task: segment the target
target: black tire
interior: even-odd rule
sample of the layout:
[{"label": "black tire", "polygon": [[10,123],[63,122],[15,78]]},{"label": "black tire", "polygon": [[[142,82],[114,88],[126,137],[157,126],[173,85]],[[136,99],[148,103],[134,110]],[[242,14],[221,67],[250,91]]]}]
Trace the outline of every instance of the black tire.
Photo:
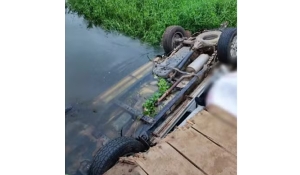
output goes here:
[{"label": "black tire", "polygon": [[217,49],[218,58],[220,62],[229,65],[233,65],[233,66],[237,65],[237,55],[235,54],[232,55],[230,51],[231,51],[231,46],[232,42],[235,37],[237,38],[237,28],[226,28],[223,30],[218,42]]},{"label": "black tire", "polygon": [[120,157],[135,153],[141,152],[145,150],[145,146],[140,142],[133,138],[129,137],[119,137],[117,138],[112,140],[102,147],[96,154],[90,167],[88,174],[91,175],[101,175],[105,173],[108,170],[115,164],[116,164]]},{"label": "black tire", "polygon": [[175,38],[177,37],[181,38],[186,37],[186,31],[180,26],[169,26],[165,31],[163,35],[162,41],[164,50],[166,54],[168,54],[173,51],[173,49],[177,46],[174,41]]}]

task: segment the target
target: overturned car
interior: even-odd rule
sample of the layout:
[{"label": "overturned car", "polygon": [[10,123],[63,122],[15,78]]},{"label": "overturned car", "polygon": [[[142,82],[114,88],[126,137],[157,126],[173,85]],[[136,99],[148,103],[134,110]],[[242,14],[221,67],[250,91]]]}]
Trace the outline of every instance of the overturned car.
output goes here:
[{"label": "overturned car", "polygon": [[[131,111],[132,114],[136,114],[141,123],[138,128],[134,128],[134,134],[130,137],[119,137],[112,140],[106,144],[94,155],[94,159],[89,170],[89,175],[99,175],[104,173],[114,165],[118,161],[120,157],[131,155],[140,152],[145,151],[156,143],[156,139],[161,138],[170,132],[178,125],[199,105],[204,106],[205,102],[200,99],[204,99],[207,91],[211,85],[224,71],[228,71],[237,68],[237,28],[227,28],[226,24],[217,29],[201,31],[189,36],[187,32],[180,26],[171,26],[166,29],[163,35],[162,42],[165,54],[159,55],[151,60],[153,65],[152,71],[155,76],[167,82],[170,86],[154,100],[155,108],[155,113],[151,116]],[[124,108],[131,109],[123,104],[118,104]],[[226,65],[224,70],[222,65]],[[144,110],[148,110],[144,106]]]}]

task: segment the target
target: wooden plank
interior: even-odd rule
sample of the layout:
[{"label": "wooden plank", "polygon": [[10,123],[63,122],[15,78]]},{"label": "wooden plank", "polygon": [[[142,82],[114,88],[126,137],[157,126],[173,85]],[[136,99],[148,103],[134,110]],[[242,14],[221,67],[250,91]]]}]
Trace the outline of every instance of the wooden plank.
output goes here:
[{"label": "wooden plank", "polygon": [[236,175],[237,173],[236,157],[215,144],[198,132],[192,128],[186,128],[184,129],[179,129],[167,136],[165,140],[173,147],[188,159],[192,162],[200,169],[209,175]]},{"label": "wooden plank", "polygon": [[237,118],[223,109],[217,106],[213,105],[210,105],[206,107],[206,109],[208,112],[216,117],[217,117],[222,120],[223,120],[229,124],[235,127],[237,127]]},{"label": "wooden plank", "polygon": [[204,175],[204,174],[180,154],[175,150],[167,143],[165,142],[161,142],[163,143],[158,143],[155,147],[149,148],[151,149],[147,152],[143,154],[143,158],[138,158],[137,157],[136,162],[147,174],[152,175]]},{"label": "wooden plank", "polygon": [[105,173],[103,174],[106,175],[147,175],[139,166],[135,165],[128,164],[126,163],[121,163],[119,162],[110,169]]},{"label": "wooden plank", "polygon": [[191,121],[196,124],[192,125],[194,129],[208,137],[216,143],[224,148],[231,153],[236,156],[237,154],[237,131],[236,127],[233,126],[208,113],[208,112],[204,110],[196,114],[196,115]]}]

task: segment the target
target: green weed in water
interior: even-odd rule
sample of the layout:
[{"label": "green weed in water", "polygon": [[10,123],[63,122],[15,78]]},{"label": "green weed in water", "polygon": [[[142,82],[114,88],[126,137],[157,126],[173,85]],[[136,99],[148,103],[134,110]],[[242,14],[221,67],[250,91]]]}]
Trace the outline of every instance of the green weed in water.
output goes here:
[{"label": "green weed in water", "polygon": [[98,25],[105,29],[118,31],[132,37],[140,39],[151,44],[159,44],[163,33],[166,28],[171,25],[179,25],[190,31],[195,32],[204,29],[218,28],[223,21],[228,21],[230,26],[237,26],[237,0],[68,0],[66,6],[72,11],[84,16],[91,24]]},{"label": "green weed in water", "polygon": [[143,105],[144,109],[144,115],[147,115],[153,117],[155,115],[156,115],[157,110],[155,106],[155,104],[160,97],[170,88],[170,85],[165,79],[161,78],[158,83],[158,92],[154,93],[149,99],[147,99]]}]

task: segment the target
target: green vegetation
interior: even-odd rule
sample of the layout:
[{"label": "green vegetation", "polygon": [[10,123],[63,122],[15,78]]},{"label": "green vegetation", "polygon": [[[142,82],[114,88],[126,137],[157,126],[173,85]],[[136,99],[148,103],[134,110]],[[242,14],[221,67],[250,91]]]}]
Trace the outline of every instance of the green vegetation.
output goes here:
[{"label": "green vegetation", "polygon": [[204,29],[210,29],[219,27],[222,22],[227,21],[229,22],[229,26],[236,26],[237,22],[237,0],[68,0],[66,6],[72,11],[84,16],[84,18],[90,22],[90,24],[99,25],[105,29],[118,31],[132,37],[140,39],[151,44],[158,44],[160,41],[163,33],[166,28],[171,25],[179,25],[190,31],[195,32]]},{"label": "green vegetation", "polygon": [[158,83],[158,92],[154,93],[149,99],[147,99],[143,105],[144,109],[144,115],[147,115],[153,117],[157,113],[156,109],[155,104],[160,97],[170,88],[170,85],[165,79],[161,78]]}]

